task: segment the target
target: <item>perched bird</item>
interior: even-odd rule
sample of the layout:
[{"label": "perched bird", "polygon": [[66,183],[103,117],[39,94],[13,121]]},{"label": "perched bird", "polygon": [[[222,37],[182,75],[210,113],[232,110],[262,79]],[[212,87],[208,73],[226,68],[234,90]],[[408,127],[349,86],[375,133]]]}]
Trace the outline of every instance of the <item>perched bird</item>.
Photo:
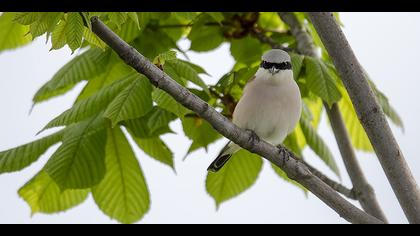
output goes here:
[{"label": "perched bird", "polygon": [[[288,53],[279,49],[273,49],[263,54],[260,66],[256,73],[248,82],[243,91],[243,94],[233,112],[233,123],[241,128],[253,131],[260,138],[276,146],[282,143],[288,134],[292,132],[300,119],[301,111],[301,96],[299,88],[293,77],[291,59]],[[221,169],[233,154],[242,148],[236,144],[230,141],[221,151],[215,160],[208,166],[208,171],[216,172]]]}]

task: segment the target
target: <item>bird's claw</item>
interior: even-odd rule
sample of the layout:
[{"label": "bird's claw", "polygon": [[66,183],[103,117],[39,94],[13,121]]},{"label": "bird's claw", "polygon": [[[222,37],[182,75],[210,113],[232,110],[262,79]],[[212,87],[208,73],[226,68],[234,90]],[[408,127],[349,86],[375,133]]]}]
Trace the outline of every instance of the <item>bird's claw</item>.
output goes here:
[{"label": "bird's claw", "polygon": [[259,136],[255,133],[255,131],[250,129],[246,129],[247,132],[250,133],[250,138],[249,138],[250,140],[249,141],[253,143],[255,142],[259,142],[260,140]]}]

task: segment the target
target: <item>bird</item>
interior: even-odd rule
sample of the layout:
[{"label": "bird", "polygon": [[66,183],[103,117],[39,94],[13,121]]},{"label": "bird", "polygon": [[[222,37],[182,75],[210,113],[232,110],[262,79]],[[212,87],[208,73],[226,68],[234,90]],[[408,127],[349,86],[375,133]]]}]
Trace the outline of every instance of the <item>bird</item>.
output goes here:
[{"label": "bird", "polygon": [[[259,138],[273,145],[277,146],[281,144],[284,140],[295,128],[301,116],[302,103],[300,91],[299,87],[294,79],[290,55],[286,51],[279,49],[271,49],[262,55],[260,66],[253,77],[248,81],[244,88],[243,93],[234,110],[232,116],[232,122],[239,127],[250,131]],[[217,172],[225,165],[232,155],[241,149],[240,146],[230,141],[220,152],[214,161],[209,166],[207,170],[211,172]]]}]

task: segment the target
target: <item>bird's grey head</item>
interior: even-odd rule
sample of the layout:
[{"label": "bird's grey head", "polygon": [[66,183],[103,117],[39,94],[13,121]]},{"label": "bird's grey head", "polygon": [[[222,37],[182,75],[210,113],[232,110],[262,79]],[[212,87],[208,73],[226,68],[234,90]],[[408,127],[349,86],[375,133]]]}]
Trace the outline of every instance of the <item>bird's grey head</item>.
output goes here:
[{"label": "bird's grey head", "polygon": [[260,66],[261,67],[268,70],[272,75],[273,75],[283,70],[291,70],[292,68],[291,59],[288,53],[280,49],[272,49],[263,54],[262,58],[262,62]]}]

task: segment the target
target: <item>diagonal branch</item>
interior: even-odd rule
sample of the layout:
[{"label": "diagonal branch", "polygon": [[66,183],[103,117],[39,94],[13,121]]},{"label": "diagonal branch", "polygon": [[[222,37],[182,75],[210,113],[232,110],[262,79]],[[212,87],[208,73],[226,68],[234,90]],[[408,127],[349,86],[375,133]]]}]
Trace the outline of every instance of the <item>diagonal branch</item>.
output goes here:
[{"label": "diagonal branch", "polygon": [[289,157],[291,153],[283,148],[277,148],[262,140],[254,137],[256,135],[239,128],[228,119],[220,114],[212,107],[184,87],[177,83],[153,64],[136,50],[124,41],[112,31],[96,16],[91,18],[93,32],[97,35],[115,51],[123,61],[144,75],[157,87],[165,91],[178,102],[187,108],[195,112],[201,117],[210,123],[218,132],[242,147],[265,158],[285,171],[290,178],[300,183],[318,197],[325,203],[332,208],[341,216],[350,222],[355,223],[383,223],[383,222],[367,214],[351,204],[318,178],[312,174],[306,166],[298,160]]},{"label": "diagonal branch", "polygon": [[[377,200],[373,189],[369,184],[366,179],[358,162],[340,112],[337,104],[333,104],[331,108],[324,104],[329,119],[343,160],[353,185],[354,190],[357,192],[358,199],[363,209],[368,213],[386,222],[386,218]],[[289,25],[292,33],[296,38],[298,51],[302,54],[318,58],[315,45],[313,42],[312,38],[298,20],[294,13],[286,12],[279,12],[279,15],[284,22]]]},{"label": "diagonal branch", "polygon": [[390,127],[382,110],[375,97],[374,93],[370,87],[365,77],[364,72],[340,27],[336,21],[332,13],[324,12],[310,12],[309,15],[314,26],[329,54],[348,92],[354,106],[357,114],[372,144],[387,177],[410,223],[420,223],[420,192],[417,184],[411,173],[410,169],[404,158],[401,150],[391,131]]}]

